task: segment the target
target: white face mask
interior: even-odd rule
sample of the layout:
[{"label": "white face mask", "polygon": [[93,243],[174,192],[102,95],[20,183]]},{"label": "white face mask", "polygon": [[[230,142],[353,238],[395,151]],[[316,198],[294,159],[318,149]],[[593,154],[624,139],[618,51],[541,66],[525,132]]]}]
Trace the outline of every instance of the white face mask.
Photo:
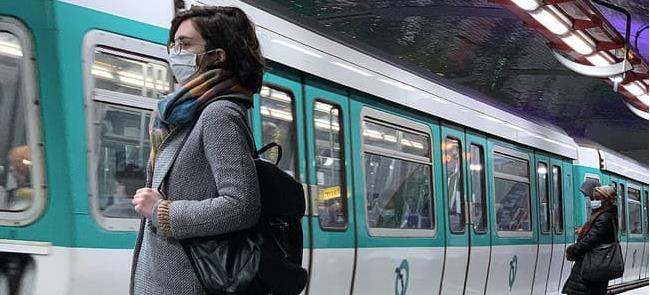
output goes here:
[{"label": "white face mask", "polygon": [[197,54],[185,50],[181,50],[180,54],[172,51],[168,55],[167,60],[170,66],[172,72],[177,81],[181,84],[185,84],[190,77],[198,70],[197,63],[196,65]]},{"label": "white face mask", "polygon": [[208,51],[198,54],[185,50],[181,50],[179,54],[172,51],[168,54],[167,60],[170,66],[171,70],[173,74],[176,79],[181,85],[187,83],[190,77],[195,74],[198,70],[197,60],[198,56],[206,54],[216,50],[212,50]]},{"label": "white face mask", "polygon": [[593,209],[597,209],[601,207],[602,205],[602,201],[600,200],[592,200],[590,203],[591,208]]}]

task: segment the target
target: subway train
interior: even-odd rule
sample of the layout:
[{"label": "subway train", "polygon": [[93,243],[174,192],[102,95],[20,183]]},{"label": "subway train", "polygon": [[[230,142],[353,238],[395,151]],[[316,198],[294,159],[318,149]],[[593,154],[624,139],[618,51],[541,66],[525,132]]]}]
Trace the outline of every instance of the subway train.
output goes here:
[{"label": "subway train", "polygon": [[[256,143],[278,142],[284,150],[279,166],[303,183],[308,207],[303,221],[304,241],[303,265],[311,274],[304,294],[387,294],[394,295],[447,294],[559,294],[573,264],[564,258],[564,251],[576,238],[576,230],[590,216],[588,201],[577,188],[589,177],[616,186],[618,193],[620,240],[625,260],[625,276],[610,282],[612,290],[648,283],[648,167],[602,147],[572,138],[557,128],[487,104],[473,95],[319,34],[247,2],[228,0],[190,3],[240,6],[254,20],[269,69],[249,115]],[[134,190],[142,186],[149,149],[148,128],[150,113],[159,99],[176,87],[165,60],[169,24],[175,9],[173,1],[24,0],[0,2],[0,241],[0,294],[127,294],[132,252],[140,219],[129,202]],[[270,151],[265,157],[274,160],[278,155]]]}]

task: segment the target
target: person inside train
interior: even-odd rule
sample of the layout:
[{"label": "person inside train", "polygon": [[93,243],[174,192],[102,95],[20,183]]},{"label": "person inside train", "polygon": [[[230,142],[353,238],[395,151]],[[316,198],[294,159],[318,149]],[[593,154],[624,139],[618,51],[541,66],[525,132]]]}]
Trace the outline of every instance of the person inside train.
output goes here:
[{"label": "person inside train", "polygon": [[[148,166],[146,187],[138,189],[132,201],[136,211],[144,217],[134,249],[131,277],[131,293],[165,295],[206,294],[179,241],[189,238],[218,235],[252,227],[258,222],[261,206],[259,186],[253,157],[254,145],[247,116],[247,109],[252,105],[253,94],[260,91],[265,64],[253,24],[242,10],[236,7],[194,6],[189,9],[180,11],[172,20],[169,34],[168,59],[172,71],[180,86],[177,90],[161,100],[151,119],[150,134],[152,148]],[[227,94],[229,99],[211,100]]]},{"label": "person inside train", "polygon": [[12,211],[21,211],[26,209],[31,205],[33,192],[31,180],[31,157],[30,148],[26,145],[21,145],[11,149],[8,154],[9,161],[9,168],[7,172],[3,191],[0,197],[0,209],[4,209]]},{"label": "person inside train", "polygon": [[588,220],[578,231],[578,236],[577,241],[566,249],[566,256],[567,260],[575,262],[573,266],[569,277],[563,288],[562,293],[572,295],[598,295],[607,293],[608,281],[589,281],[583,278],[582,271],[583,258],[586,253],[598,246],[615,242],[617,238],[617,227],[616,229],[617,211],[616,200],[617,194],[615,189],[610,186],[597,186],[590,195],[592,212]]}]

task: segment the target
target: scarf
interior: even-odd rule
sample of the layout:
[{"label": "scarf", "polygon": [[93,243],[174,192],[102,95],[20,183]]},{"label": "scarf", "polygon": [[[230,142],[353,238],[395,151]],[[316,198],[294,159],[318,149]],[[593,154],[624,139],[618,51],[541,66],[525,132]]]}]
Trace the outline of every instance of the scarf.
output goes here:
[{"label": "scarf", "polygon": [[213,69],[205,72],[191,80],[158,102],[158,108],[154,110],[150,121],[149,132],[151,145],[151,149],[149,157],[150,168],[152,172],[155,165],[156,156],[162,144],[173,130],[179,126],[183,126],[194,121],[204,108],[218,96],[232,94],[239,97],[243,97],[252,104],[252,92],[239,84],[236,78],[226,71],[219,69]]}]

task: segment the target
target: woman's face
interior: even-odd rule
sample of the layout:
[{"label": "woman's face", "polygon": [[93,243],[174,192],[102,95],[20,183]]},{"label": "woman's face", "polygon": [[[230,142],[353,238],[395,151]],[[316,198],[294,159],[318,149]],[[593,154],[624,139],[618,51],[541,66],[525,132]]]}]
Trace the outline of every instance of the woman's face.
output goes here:
[{"label": "woman's face", "polygon": [[187,19],[180,24],[175,34],[173,42],[175,46],[179,46],[183,50],[189,51],[193,53],[199,54],[204,52],[206,43],[202,37],[199,31],[197,31],[192,22],[191,19]]}]

